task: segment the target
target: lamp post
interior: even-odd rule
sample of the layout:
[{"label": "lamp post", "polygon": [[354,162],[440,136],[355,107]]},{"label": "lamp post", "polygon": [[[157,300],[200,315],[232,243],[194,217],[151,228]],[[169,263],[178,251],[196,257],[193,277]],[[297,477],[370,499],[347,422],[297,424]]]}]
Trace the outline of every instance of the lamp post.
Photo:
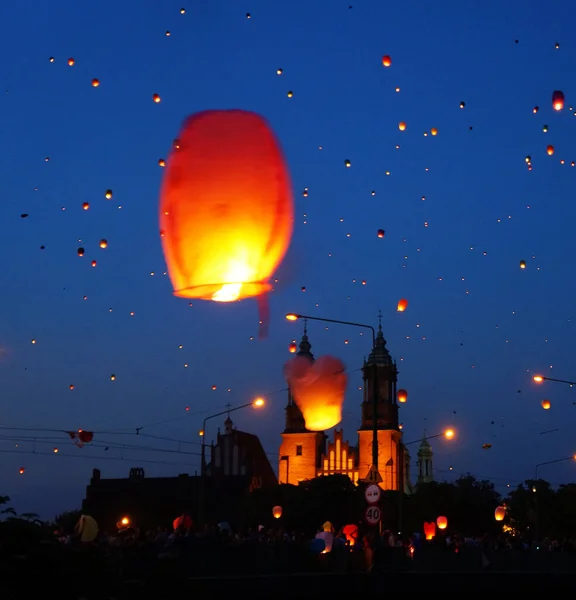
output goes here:
[{"label": "lamp post", "polygon": [[285,318],[290,321],[294,321],[301,319],[313,320],[322,322],[339,324],[362,328],[371,330],[372,337],[374,364],[373,383],[373,414],[372,418],[373,424],[372,455],[372,466],[378,471],[378,422],[377,418],[378,410],[378,377],[376,359],[376,333],[373,326],[364,324],[339,320],[311,316],[294,313],[288,313]]},{"label": "lamp post", "polygon": [[206,425],[207,421],[213,418],[227,414],[249,407],[261,408],[265,403],[264,399],[259,397],[249,403],[234,407],[228,409],[208,416],[203,421],[203,425],[200,434],[202,436],[201,451],[201,475],[199,501],[199,522],[202,526],[204,524],[205,502],[206,467],[205,449],[206,429]]},{"label": "lamp post", "polygon": [[540,516],[539,513],[539,502],[538,483],[539,479],[538,472],[540,467],[547,465],[554,464],[571,460],[576,460],[576,454],[571,456],[557,459],[536,464],[535,467],[535,479],[532,491],[535,495],[535,535],[536,541],[538,541],[539,535]]},{"label": "lamp post", "polygon": [[[398,512],[398,534],[402,534],[403,530],[403,499],[404,495],[402,487],[399,497]],[[443,437],[450,440],[455,437],[455,429],[450,428],[441,433],[425,437],[429,440]],[[421,442],[423,440],[416,440],[405,443],[401,441],[398,447],[398,460],[404,461],[404,451],[405,447],[414,444]],[[402,464],[401,474],[404,474],[404,465]],[[402,478],[402,485],[404,485],[403,476]]]}]

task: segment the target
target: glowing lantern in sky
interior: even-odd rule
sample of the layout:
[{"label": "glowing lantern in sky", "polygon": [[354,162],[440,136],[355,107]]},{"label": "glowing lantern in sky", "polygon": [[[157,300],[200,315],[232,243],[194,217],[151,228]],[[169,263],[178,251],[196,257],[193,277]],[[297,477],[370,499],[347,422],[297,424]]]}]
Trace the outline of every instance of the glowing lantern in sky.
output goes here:
[{"label": "glowing lantern in sky", "polygon": [[439,516],[437,519],[436,524],[439,530],[443,530],[447,528],[448,522],[447,518],[444,516]]},{"label": "glowing lantern in sky", "polygon": [[22,467],[19,469],[19,473],[22,474],[26,473],[25,472],[25,468],[23,467]]},{"label": "glowing lantern in sky", "polygon": [[431,128],[431,131],[430,132],[432,136],[436,136],[438,132],[437,128]]},{"label": "glowing lantern in sky", "polygon": [[399,403],[406,403],[407,401],[407,397],[408,395],[406,390],[405,389],[401,389],[397,391],[397,398]]},{"label": "glowing lantern in sky", "polygon": [[382,58],[382,63],[384,67],[390,67],[391,65],[391,57],[388,55],[384,55]]},{"label": "glowing lantern in sky", "polygon": [[400,312],[404,312],[406,309],[408,305],[408,301],[405,299],[400,299],[397,305],[397,311]]},{"label": "glowing lantern in sky", "polygon": [[554,154],[554,146],[552,145],[548,145],[547,148],[547,154],[551,156],[552,155]]},{"label": "glowing lantern in sky", "polygon": [[289,346],[289,352],[291,353],[295,353],[297,350],[297,346],[296,341],[292,341]]},{"label": "glowing lantern in sky", "polygon": [[552,105],[554,109],[554,110],[559,111],[563,109],[564,107],[564,99],[565,101],[564,93],[561,91],[557,90],[553,92],[552,97]]},{"label": "glowing lantern in sky", "polygon": [[377,232],[378,239],[379,238],[384,238],[385,234],[385,231],[383,229],[379,229]]},{"label": "glowing lantern in sky", "polygon": [[98,87],[100,85],[100,81],[97,79],[95,77],[92,81],[92,86],[94,87]]},{"label": "glowing lantern in sky", "polygon": [[523,260],[521,260],[519,264],[519,265],[521,269],[525,269],[526,267],[526,262]]},{"label": "glowing lantern in sky", "polygon": [[279,519],[282,515],[282,507],[280,506],[274,506],[272,510],[273,517],[276,519]]},{"label": "glowing lantern in sky", "polygon": [[304,417],[306,428],[312,431],[323,431],[337,425],[342,420],[342,408],[347,382],[344,364],[337,358],[329,356],[322,356],[314,362],[305,357],[297,356],[285,364],[284,371],[288,384]]},{"label": "glowing lantern in sky", "polygon": [[424,529],[425,539],[429,541],[430,540],[431,540],[435,537],[436,533],[436,524],[433,522],[427,523],[429,522],[425,522],[423,527]]},{"label": "glowing lantern in sky", "polygon": [[160,228],[164,253],[175,296],[227,302],[263,295],[273,287],[268,280],[282,260],[289,246],[293,227],[293,199],[288,169],[278,142],[266,121],[257,114],[240,110],[215,110],[198,113],[186,119],[177,144],[168,160],[162,184],[160,206]]},{"label": "glowing lantern in sky", "polygon": [[506,509],[504,506],[500,506],[495,509],[495,520],[498,521],[503,521],[506,514]]},{"label": "glowing lantern in sky", "polygon": [[155,103],[159,103],[161,100],[160,96],[156,93],[154,94],[153,94],[152,98]]},{"label": "glowing lantern in sky", "polygon": [[551,404],[550,400],[545,399],[541,401],[541,405],[544,410],[548,410],[551,408]]},{"label": "glowing lantern in sky", "polygon": [[406,129],[406,123],[404,122],[399,122],[398,127],[400,131],[405,131]]}]

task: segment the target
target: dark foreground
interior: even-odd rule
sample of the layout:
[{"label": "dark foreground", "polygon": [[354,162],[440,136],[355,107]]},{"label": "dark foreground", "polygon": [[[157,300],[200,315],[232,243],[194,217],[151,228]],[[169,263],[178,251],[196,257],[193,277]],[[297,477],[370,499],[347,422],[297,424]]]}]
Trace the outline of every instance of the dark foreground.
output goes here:
[{"label": "dark foreground", "polygon": [[371,599],[389,597],[389,593],[456,594],[497,594],[497,598],[513,595],[525,594],[528,598],[540,593],[553,594],[572,594],[576,591],[575,574],[471,572],[444,572],[440,573],[418,572],[369,574],[363,573],[328,573],[255,576],[248,577],[180,578],[170,580],[142,581],[106,581],[90,582],[72,579],[45,581],[3,581],[0,585],[0,597],[7,600],[37,597],[48,597],[61,600],[76,599],[141,599],[207,598],[211,600],[228,597],[253,598],[367,598]]}]

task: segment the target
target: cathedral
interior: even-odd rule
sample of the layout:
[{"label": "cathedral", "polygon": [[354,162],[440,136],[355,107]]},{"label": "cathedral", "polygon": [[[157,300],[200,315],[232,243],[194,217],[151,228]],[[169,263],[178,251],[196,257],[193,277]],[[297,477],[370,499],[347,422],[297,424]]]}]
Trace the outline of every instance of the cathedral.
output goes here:
[{"label": "cathedral", "polygon": [[[302,481],[326,475],[339,474],[347,475],[354,483],[367,479],[372,465],[373,418],[377,418],[378,436],[378,456],[379,486],[385,490],[402,490],[409,495],[413,489],[410,480],[410,454],[402,442],[402,426],[399,422],[399,411],[397,391],[397,367],[387,348],[380,321],[375,346],[362,367],[363,385],[363,397],[357,445],[352,445],[346,441],[342,429],[334,429],[332,441],[325,433],[307,430],[303,416],[289,388],[285,422],[279,454],[278,480],[282,484],[297,484]],[[430,445],[425,436],[417,453],[418,478],[416,484],[433,481],[432,459],[433,453]],[[297,356],[303,356],[315,361],[305,325]],[[375,416],[373,402],[376,380],[377,384],[378,409]],[[373,377],[375,368],[378,377]]]}]

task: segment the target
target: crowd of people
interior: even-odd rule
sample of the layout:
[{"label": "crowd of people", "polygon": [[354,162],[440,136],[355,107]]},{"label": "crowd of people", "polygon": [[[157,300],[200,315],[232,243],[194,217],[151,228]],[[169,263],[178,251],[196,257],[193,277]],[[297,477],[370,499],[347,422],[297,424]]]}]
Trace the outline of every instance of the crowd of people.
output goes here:
[{"label": "crowd of people", "polygon": [[9,547],[0,540],[0,555],[7,563],[25,560],[39,567],[105,573],[123,578],[144,579],[156,575],[176,577],[255,575],[318,572],[355,572],[385,569],[437,568],[443,564],[468,561],[471,568],[489,568],[496,555],[547,553],[565,552],[576,554],[576,541],[545,540],[537,545],[532,545],[515,536],[468,538],[446,533],[429,540],[416,533],[403,540],[392,532],[349,525],[338,530],[329,521],[321,525],[316,532],[287,531],[280,526],[270,528],[264,527],[234,531],[227,522],[196,529],[189,518],[179,517],[172,528],[159,527],[143,531],[128,523],[120,523],[112,531],[101,531],[91,516],[83,515],[72,532],[54,528],[34,547],[25,548],[21,543]]}]

